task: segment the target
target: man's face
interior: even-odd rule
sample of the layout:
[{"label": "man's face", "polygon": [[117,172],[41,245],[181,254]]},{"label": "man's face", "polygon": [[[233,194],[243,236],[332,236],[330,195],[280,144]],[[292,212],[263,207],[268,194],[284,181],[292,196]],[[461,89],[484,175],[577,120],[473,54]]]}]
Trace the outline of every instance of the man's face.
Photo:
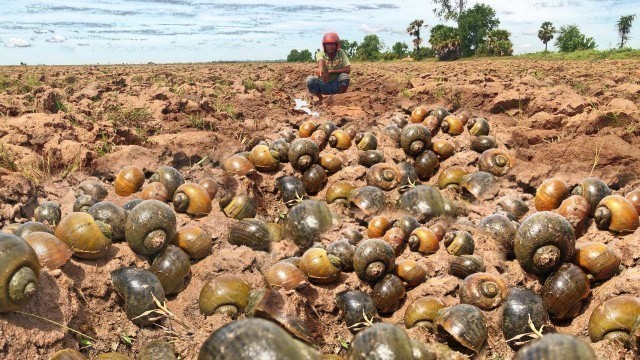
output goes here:
[{"label": "man's face", "polygon": [[337,49],[337,44],[335,43],[325,43],[325,51],[329,53],[335,53]]}]

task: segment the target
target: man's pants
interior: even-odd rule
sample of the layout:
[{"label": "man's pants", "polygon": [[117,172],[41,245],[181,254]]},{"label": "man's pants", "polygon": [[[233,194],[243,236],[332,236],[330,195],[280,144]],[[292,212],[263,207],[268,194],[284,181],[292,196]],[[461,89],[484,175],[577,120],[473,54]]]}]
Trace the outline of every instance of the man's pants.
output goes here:
[{"label": "man's pants", "polygon": [[345,73],[341,73],[336,80],[326,83],[316,76],[309,76],[306,80],[306,84],[310,93],[315,94],[319,93],[324,95],[335,94],[339,93],[339,88],[343,86],[348,86],[350,81],[349,75]]}]

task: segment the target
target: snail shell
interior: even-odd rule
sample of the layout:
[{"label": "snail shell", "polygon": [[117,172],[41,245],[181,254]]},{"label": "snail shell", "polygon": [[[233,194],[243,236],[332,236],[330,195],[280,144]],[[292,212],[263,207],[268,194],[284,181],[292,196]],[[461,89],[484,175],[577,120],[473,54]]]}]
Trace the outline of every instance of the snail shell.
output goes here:
[{"label": "snail shell", "polygon": [[323,167],[317,164],[313,164],[312,166],[307,169],[304,173],[302,177],[302,181],[305,188],[308,193],[314,194],[318,192],[322,189],[324,185],[327,180],[327,176],[325,171]]},{"label": "snail shell", "polygon": [[490,128],[488,121],[484,118],[476,117],[468,120],[466,126],[470,134],[476,136],[485,136],[489,134]]},{"label": "snail shell", "polygon": [[506,299],[502,316],[502,331],[504,338],[511,347],[516,348],[522,344],[515,339],[517,336],[531,333],[531,328],[528,322],[531,321],[537,330],[549,322],[549,315],[543,301],[542,297],[528,289],[521,287],[513,287],[509,289]]},{"label": "snail shell", "polygon": [[402,129],[396,125],[395,124],[391,124],[391,125],[386,126],[382,129],[382,133],[388,137],[393,142],[396,147],[400,147],[400,139],[402,131]]},{"label": "snail shell", "polygon": [[318,162],[320,149],[316,143],[308,139],[296,139],[291,145],[289,151],[289,161],[294,169],[301,171],[304,171],[312,165]]},{"label": "snail shell", "polygon": [[141,188],[144,183],[145,179],[144,172],[137,166],[132,165],[126,167],[119,171],[115,178],[114,187],[115,193],[120,196],[126,197],[136,192]]},{"label": "snail shell", "polygon": [[547,211],[555,209],[559,207],[563,200],[569,196],[569,190],[567,184],[563,180],[556,178],[550,178],[552,179],[545,180],[537,189],[535,197],[535,208],[539,211]]},{"label": "snail shell", "polygon": [[255,217],[257,211],[256,206],[255,200],[251,197],[245,194],[241,194],[236,196],[231,197],[231,196],[220,199],[219,203],[224,212],[227,217],[233,218],[239,220],[246,218],[251,218]]},{"label": "snail shell", "polygon": [[352,333],[356,333],[366,327],[367,320],[371,320],[377,317],[377,310],[373,300],[369,295],[361,291],[355,290],[346,290],[336,294],[336,302],[342,311],[345,322],[348,328]]},{"label": "snail shell", "polygon": [[435,174],[439,166],[439,162],[438,157],[434,152],[430,150],[426,150],[419,155],[416,159],[414,164],[418,177],[423,180],[427,180]]},{"label": "snail shell", "polygon": [[415,167],[407,162],[401,162],[397,164],[397,166],[400,173],[400,179],[398,189],[399,193],[403,193],[412,188],[416,185],[420,183],[418,179],[418,175]]},{"label": "snail shell", "polygon": [[295,288],[302,283],[306,281],[306,276],[300,268],[288,262],[280,261],[269,268],[269,269],[265,275],[265,278],[270,287],[277,289],[282,287],[286,290],[290,290]]},{"label": "snail shell", "polygon": [[410,287],[416,286],[425,281],[426,274],[426,270],[418,263],[413,260],[406,259],[397,261],[396,267],[395,274]]},{"label": "snail shell", "polygon": [[38,287],[39,279],[40,267],[36,253],[26,241],[16,235],[0,233],[0,266],[3,276],[1,280],[0,307],[0,313],[17,310],[25,306],[36,293]]},{"label": "snail shell", "polygon": [[572,335],[557,333],[547,334],[538,340],[534,341],[520,349],[516,355],[514,360],[548,360],[564,358],[569,358],[579,360],[596,360],[596,356],[593,350],[588,343]]},{"label": "snail shell", "polygon": [[81,212],[75,212],[64,216],[56,228],[55,236],[67,244],[76,256],[83,259],[98,259],[106,256],[111,246],[111,239],[112,235],[107,225],[100,221],[95,221],[90,214]]},{"label": "snail shell", "polygon": [[154,320],[152,311],[158,308],[154,298],[161,304],[165,302],[164,290],[160,281],[151,271],[133,267],[126,267],[111,272],[111,278],[114,288],[120,297],[124,299],[125,303],[124,307],[127,318],[137,325],[142,326],[153,324]]},{"label": "snail shell", "polygon": [[435,320],[438,334],[443,335],[448,334],[459,343],[463,346],[478,353],[482,347],[488,335],[488,330],[486,324],[486,320],[480,309],[472,305],[466,304],[460,304],[440,311]]},{"label": "snail shell", "polygon": [[481,153],[490,149],[497,148],[498,144],[494,136],[484,135],[482,136],[476,136],[471,138],[470,146],[471,150],[476,152]]},{"label": "snail shell", "polygon": [[406,154],[410,156],[416,156],[429,149],[431,142],[431,133],[428,128],[420,124],[412,124],[405,127],[402,132],[400,143],[401,143],[401,147]]},{"label": "snail shell", "polygon": [[206,216],[212,211],[211,199],[207,191],[200,185],[193,183],[186,183],[179,186],[176,190],[173,197],[173,203],[174,209],[178,212],[185,212],[191,215],[198,216]]},{"label": "snail shell", "polygon": [[15,232],[15,235],[23,238],[31,233],[38,232],[42,232],[53,233],[50,228],[46,225],[42,223],[35,221],[29,221],[25,223],[18,226]]},{"label": "snail shell", "polygon": [[401,254],[404,247],[404,239],[406,234],[403,230],[397,227],[395,227],[388,230],[384,235],[383,240],[389,243],[392,247],[397,256]]},{"label": "snail shell", "polygon": [[443,239],[443,243],[450,254],[458,256],[461,255],[470,255],[474,253],[475,243],[471,234],[466,231],[460,230],[446,233]]},{"label": "snail shell", "polygon": [[131,211],[132,209],[143,201],[145,201],[142,199],[135,199],[127,202],[123,205],[122,206],[123,209],[127,211]]},{"label": "snail shell", "polygon": [[233,274],[221,274],[210,280],[203,286],[199,296],[199,307],[201,314],[207,316],[215,314],[213,313],[225,314],[235,319],[238,313],[244,311],[248,303],[249,299],[250,287],[247,282],[238,276]]},{"label": "snail shell", "polygon": [[399,218],[394,222],[393,227],[402,229],[404,235],[403,240],[404,241],[408,240],[409,237],[412,232],[419,227],[420,227],[420,223],[412,216],[404,215]]},{"label": "snail shell", "polygon": [[200,349],[198,360],[224,360],[247,359],[255,358],[258,353],[261,358],[270,359],[283,359],[316,360],[320,358],[320,354],[314,349],[295,339],[274,322],[258,318],[248,318],[231,322],[215,331],[207,338]]},{"label": "snail shell", "polygon": [[402,194],[399,201],[399,206],[400,208],[408,211],[417,218],[418,222],[425,222],[444,213],[444,209],[443,198],[438,190],[430,186],[422,185],[418,185]]},{"label": "snail shell", "polygon": [[330,261],[337,267],[342,271],[353,271],[353,259],[355,251],[355,247],[350,243],[346,240],[339,240],[329,244],[326,248]]},{"label": "snail shell", "polygon": [[438,157],[440,161],[443,161],[454,155],[455,150],[454,146],[448,141],[444,139],[434,139],[431,144],[431,149]]},{"label": "snail shell", "polygon": [[441,189],[450,188],[454,189],[458,189],[463,179],[468,173],[463,167],[457,165],[449,167],[442,171],[438,177],[438,187]]},{"label": "snail shell", "polygon": [[547,211],[535,213],[523,220],[516,234],[514,242],[514,252],[523,269],[528,272],[539,274],[548,272],[558,267],[562,262],[572,258],[574,254],[575,240],[573,229],[568,221],[561,216],[555,213]]},{"label": "snail shell", "polygon": [[237,222],[232,225],[229,230],[229,243],[238,246],[246,246],[254,250],[265,251],[269,251],[271,247],[272,239],[266,223],[262,220],[250,218],[251,219],[244,219]]},{"label": "snail shell", "polygon": [[589,281],[585,273],[577,266],[569,263],[565,263],[559,267],[557,271],[548,277],[545,282],[542,292],[543,299],[550,315],[554,318],[559,319],[570,319],[576,317],[579,313],[582,305],[581,301],[587,298],[590,293]]},{"label": "snail shell", "polygon": [[34,211],[34,219],[35,221],[51,225],[55,227],[60,221],[62,212],[58,203],[51,201],[45,201],[38,206]]},{"label": "snail shell", "polygon": [[478,171],[464,176],[460,184],[464,194],[471,195],[474,199],[482,200],[491,198],[495,196],[499,189],[499,185],[496,177],[489,173],[482,171]]},{"label": "snail shell", "polygon": [[480,171],[484,171],[490,173],[495,176],[503,176],[507,174],[511,168],[513,168],[515,160],[509,153],[503,150],[499,149],[490,149],[483,152],[480,156],[478,163],[478,167]]},{"label": "snail shell", "polygon": [[575,263],[590,276],[596,281],[609,279],[618,272],[621,262],[620,258],[610,247],[603,243],[595,242],[589,242],[585,243],[576,244],[575,259]]},{"label": "snail shell", "polygon": [[494,238],[509,255],[513,255],[513,243],[519,224],[503,215],[497,214],[492,214],[482,219],[478,224],[478,228],[489,235]]},{"label": "snail shell", "polygon": [[317,127],[319,128],[317,129],[324,131],[329,137],[334,131],[338,130],[337,125],[330,121],[327,121]]},{"label": "snail shell", "polygon": [[421,227],[412,231],[408,239],[408,243],[409,247],[412,251],[416,251],[425,254],[432,254],[436,252],[439,248],[439,240],[440,240],[434,232],[427,228]]},{"label": "snail shell", "polygon": [[376,307],[380,313],[391,313],[398,309],[401,301],[404,297],[406,293],[405,286],[400,278],[392,274],[387,274],[384,278],[377,282],[373,291],[373,299]]},{"label": "snail shell", "polygon": [[497,208],[499,211],[503,211],[512,214],[517,220],[521,219],[529,210],[529,208],[523,200],[517,197],[508,195],[503,197],[499,200]]},{"label": "snail shell", "polygon": [[317,126],[313,121],[309,120],[302,123],[299,128],[298,135],[301,138],[305,138],[309,137],[313,134],[312,133],[316,131]]},{"label": "snail shell", "polygon": [[149,179],[150,182],[159,182],[163,184],[167,190],[167,198],[172,199],[175,192],[178,187],[184,183],[184,179],[181,173],[176,169],[172,167],[168,166],[160,166],[156,171]]},{"label": "snail shell", "polygon": [[[93,359],[96,360],[131,360],[131,358],[123,354],[115,352],[110,352],[106,353],[99,354]],[[145,360],[156,359],[160,357],[151,357],[153,358],[145,357],[139,355],[138,360]],[[175,359],[175,355],[174,354],[174,358],[166,358],[171,360]]]},{"label": "snail shell", "polygon": [[412,345],[410,339],[404,330],[397,326],[390,324],[381,322],[374,324],[356,335],[351,343],[349,360],[374,360],[397,359],[413,359]]},{"label": "snail shell", "polygon": [[174,237],[176,229],[176,218],[175,214],[168,205],[156,200],[145,200],[129,212],[125,227],[125,237],[131,248],[136,252],[143,255],[153,255],[161,252]]},{"label": "snail shell", "polygon": [[383,190],[391,190],[396,187],[400,180],[400,173],[397,167],[394,165],[386,163],[380,163],[372,166],[368,169],[366,177],[367,185],[377,187]]},{"label": "snail shell", "polygon": [[308,199],[307,193],[303,183],[297,178],[293,176],[283,176],[276,179],[276,185],[281,194],[282,199],[287,207],[291,207],[299,202],[304,199]]},{"label": "snail shell", "polygon": [[449,274],[450,274],[459,278],[464,279],[473,274],[482,272],[486,271],[486,268],[482,259],[482,258],[476,256],[470,255],[462,255],[453,257],[450,261]]},{"label": "snail shell", "polygon": [[[146,344],[140,349],[137,360],[176,360],[175,350],[173,345],[171,343],[161,340],[157,340]],[[118,360],[116,359],[109,359],[112,360]]]},{"label": "snail shell", "polygon": [[626,198],[635,206],[637,212],[640,214],[640,189],[636,189],[627,194]]},{"label": "snail shell", "polygon": [[332,220],[330,212],[326,204],[315,200],[305,200],[289,209],[285,225],[285,231],[288,235],[298,246],[303,248],[309,246],[315,237],[328,229],[332,226]]},{"label": "snail shell", "polygon": [[65,264],[71,257],[73,253],[69,247],[63,242],[50,233],[42,232],[33,232],[23,237],[24,240],[32,247],[36,254],[40,265],[49,269],[55,269]]},{"label": "snail shell", "polygon": [[87,213],[91,215],[96,221],[100,221],[108,225],[111,233],[112,233],[112,239],[118,241],[123,241],[125,238],[125,228],[126,220],[128,215],[126,210],[110,202],[103,201],[95,204],[90,208],[88,209]]},{"label": "snail shell", "polygon": [[592,342],[597,342],[606,339],[618,340],[624,344],[628,342],[630,333],[633,328],[640,313],[640,299],[629,295],[621,295],[609,299],[599,305],[595,308],[590,317],[588,325],[588,332]]},{"label": "snail shell", "polygon": [[425,108],[420,106],[415,108],[414,109],[411,114],[409,121],[411,123],[422,123],[429,113],[429,111]]},{"label": "snail shell", "polygon": [[357,134],[357,130],[353,127],[349,127],[345,129],[344,129],[350,137],[353,140]]},{"label": "snail shell", "polygon": [[441,121],[437,117],[433,115],[430,115],[426,117],[422,123],[423,126],[427,127],[430,131],[432,137],[436,135],[437,134],[439,130],[441,125]]},{"label": "snail shell", "polygon": [[411,328],[415,326],[425,326],[431,331],[435,330],[434,321],[439,310],[445,308],[445,304],[438,298],[431,296],[419,298],[413,302],[406,308],[404,318],[405,325],[407,328]]},{"label": "snail shell", "polygon": [[225,161],[224,166],[225,170],[228,174],[233,175],[245,176],[251,174],[255,172],[255,168],[253,163],[246,157],[239,154],[235,154],[230,157]]},{"label": "snail shell", "polygon": [[464,279],[459,290],[459,295],[461,303],[465,303],[473,305],[483,310],[490,310],[495,308],[503,302],[507,294],[507,289],[506,285],[500,276],[496,276],[485,272],[478,272],[470,275]]},{"label": "snail shell", "polygon": [[355,136],[354,141],[358,149],[363,151],[370,150],[376,150],[377,146],[377,139],[373,133],[367,132],[363,132],[365,133],[360,133]]},{"label": "snail shell", "polygon": [[379,215],[372,218],[369,222],[367,229],[367,236],[370,238],[379,238],[383,236],[391,227],[392,223],[389,218],[383,215]]},{"label": "snail shell", "polygon": [[600,201],[607,196],[611,195],[611,190],[606,183],[601,180],[597,178],[585,178],[578,184],[573,188],[572,193],[574,195],[579,195],[586,199],[588,203],[589,210],[591,215],[593,214]]},{"label": "snail shell", "polygon": [[609,230],[622,233],[627,232],[633,232],[639,227],[639,219],[638,214],[632,202],[625,198],[619,195],[609,195],[601,200],[594,212],[594,219],[598,229]]},{"label": "snail shell", "polygon": [[21,224],[19,223],[12,223],[2,228],[1,232],[4,233],[11,234],[15,235],[16,230],[18,229]]},{"label": "snail shell", "polygon": [[353,265],[356,273],[361,280],[371,282],[375,282],[380,279],[386,274],[391,272],[395,265],[395,257],[393,248],[386,242],[380,239],[370,239],[362,242],[358,246],[354,255],[354,261]]},{"label": "snail shell", "polygon": [[79,352],[75,350],[71,349],[63,349],[54,353],[49,359],[50,360],[88,360],[86,357]]},{"label": "snail shell", "polygon": [[161,283],[165,293],[165,295],[177,294],[184,288],[186,279],[190,272],[190,263],[189,256],[182,250],[178,246],[170,245],[155,258],[149,270],[157,276]]},{"label": "snail shell", "polygon": [[284,236],[284,229],[282,225],[278,223],[272,222],[268,222],[267,225],[268,230],[272,238],[273,243],[274,242],[280,242],[283,240]]},{"label": "snail shell", "polygon": [[329,135],[325,132],[322,130],[318,129],[313,133],[312,134],[309,138],[311,141],[318,145],[319,149],[323,149],[325,146],[329,137]]},{"label": "snail shell", "polygon": [[310,281],[317,283],[324,284],[332,283],[338,280],[341,274],[340,269],[333,265],[329,258],[326,250],[318,248],[309,248],[303,255],[300,262],[299,268],[306,274]]},{"label": "snail shell", "polygon": [[286,139],[281,138],[273,141],[269,146],[270,149],[277,154],[277,159],[281,162],[288,162],[288,154],[290,147],[290,143],[286,141]]},{"label": "snail shell", "polygon": [[343,180],[342,181],[338,181],[329,186],[326,192],[326,203],[330,204],[338,200],[347,201],[351,195],[351,194],[356,188],[354,184],[351,181]]},{"label": "snail shell", "polygon": [[576,236],[577,237],[581,236],[585,231],[585,226],[586,220],[589,214],[589,204],[584,197],[577,195],[572,195],[563,201],[557,211],[562,216],[569,221],[573,228]]},{"label": "snail shell", "polygon": [[339,171],[343,168],[343,164],[341,159],[335,155],[329,154],[325,154],[319,157],[320,164],[330,175]]},{"label": "snail shell", "polygon": [[75,198],[77,199],[74,202],[73,207],[73,211],[76,212],[86,212],[90,207],[99,202],[99,200],[98,200],[92,196],[88,195],[81,195]]},{"label": "snail shell", "polygon": [[79,184],[76,190],[75,195],[76,198],[82,195],[88,195],[96,199],[96,202],[101,201],[109,194],[106,188],[100,181],[92,180],[85,180]]},{"label": "snail shell", "polygon": [[331,133],[328,141],[330,146],[334,148],[341,149],[347,149],[351,147],[351,137],[345,131],[341,130],[336,130]]},{"label": "snail shell", "polygon": [[[442,107],[439,107],[430,112],[430,116],[431,115],[435,116],[438,120],[438,121],[442,122],[450,113],[446,108]],[[467,121],[463,122],[466,123],[466,122]]]},{"label": "snail shell", "polygon": [[373,186],[366,186],[352,191],[349,201],[351,204],[355,205],[358,210],[366,216],[372,215],[377,213],[383,209],[385,200],[384,195],[381,189]]},{"label": "snail shell", "polygon": [[447,115],[442,121],[440,126],[443,133],[446,133],[453,136],[462,134],[464,130],[464,125],[460,118],[454,115]]},{"label": "snail shell", "polygon": [[279,158],[279,154],[270,148],[266,145],[256,145],[251,151],[248,158],[253,164],[258,171],[266,172],[275,170],[279,167],[280,163]]},{"label": "snail shell", "polygon": [[211,254],[212,246],[211,237],[202,228],[191,225],[187,225],[177,230],[174,237],[173,244],[179,247],[189,255],[192,259],[197,260],[201,259]]},{"label": "snail shell", "polygon": [[158,182],[153,182],[143,186],[140,196],[143,200],[156,200],[164,202],[168,201],[168,193],[166,187],[162,183]]},{"label": "snail shell", "polygon": [[375,150],[368,150],[366,151],[360,152],[358,159],[359,164],[366,167],[370,167],[374,165],[380,163],[384,163],[385,159],[384,155],[379,151]]}]

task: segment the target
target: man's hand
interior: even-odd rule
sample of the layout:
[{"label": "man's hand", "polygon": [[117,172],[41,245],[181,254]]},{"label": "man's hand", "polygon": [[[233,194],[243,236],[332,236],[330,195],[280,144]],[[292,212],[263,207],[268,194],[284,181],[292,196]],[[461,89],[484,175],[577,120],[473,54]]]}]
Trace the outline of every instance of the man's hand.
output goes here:
[{"label": "man's hand", "polygon": [[322,73],[322,81],[326,83],[327,83],[329,79],[329,75],[328,71],[326,71]]}]

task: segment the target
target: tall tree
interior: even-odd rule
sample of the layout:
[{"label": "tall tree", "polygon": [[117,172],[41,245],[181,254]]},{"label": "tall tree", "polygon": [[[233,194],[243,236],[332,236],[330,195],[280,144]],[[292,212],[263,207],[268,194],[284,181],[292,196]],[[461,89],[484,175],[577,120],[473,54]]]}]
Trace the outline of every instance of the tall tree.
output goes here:
[{"label": "tall tree", "polygon": [[423,20],[415,19],[417,20],[412,21],[407,29],[407,31],[411,36],[415,36],[416,37],[413,41],[415,52],[416,58],[418,58],[419,60],[420,54],[420,47],[422,40],[420,37],[420,30],[423,26],[424,25],[426,27]]},{"label": "tall tree", "polygon": [[558,36],[554,44],[562,52],[573,52],[579,50],[585,50],[594,49],[597,45],[592,37],[587,37],[581,33],[579,27],[576,25],[569,25],[565,26],[562,26],[558,32]]},{"label": "tall tree", "polygon": [[365,36],[361,44],[357,46],[355,57],[360,60],[371,61],[379,59],[381,50],[385,47],[383,42],[379,38],[377,35],[374,34]]},{"label": "tall tree", "polygon": [[625,42],[629,39],[629,35],[632,24],[636,16],[635,13],[631,15],[621,16],[616,25],[620,39],[619,46],[621,50],[624,46]]},{"label": "tall tree", "polygon": [[547,52],[547,45],[549,41],[553,39],[556,30],[552,23],[548,21],[545,21],[541,26],[540,30],[538,32],[538,38],[544,43],[545,47],[545,52]]},{"label": "tall tree", "polygon": [[458,21],[460,16],[466,7],[467,3],[467,0],[431,0],[438,7],[433,9],[434,14],[443,21],[452,20]]},{"label": "tall tree", "polygon": [[341,39],[340,42],[340,46],[347,54],[350,58],[354,57],[357,46],[358,48],[358,44],[356,41],[350,42],[346,39]]},{"label": "tall tree", "polygon": [[408,46],[406,43],[402,42],[397,42],[393,45],[392,50],[391,50],[393,54],[395,54],[398,59],[403,58],[407,55],[407,52]]},{"label": "tall tree", "polygon": [[485,43],[489,32],[496,29],[500,23],[499,19],[496,16],[495,10],[490,6],[485,4],[480,3],[475,5],[471,8],[462,12],[458,19],[458,28],[461,39],[461,49],[464,56],[470,56],[474,55],[480,46]]}]

